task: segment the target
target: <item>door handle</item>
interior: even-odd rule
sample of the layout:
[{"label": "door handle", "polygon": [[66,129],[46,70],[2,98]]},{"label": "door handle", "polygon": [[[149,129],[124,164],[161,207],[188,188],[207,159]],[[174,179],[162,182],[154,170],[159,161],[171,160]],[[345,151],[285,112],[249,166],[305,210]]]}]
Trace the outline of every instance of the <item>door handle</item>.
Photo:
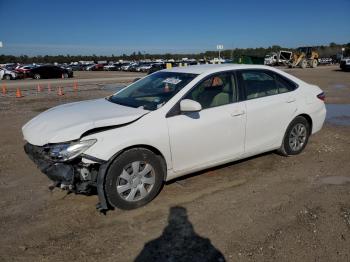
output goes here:
[{"label": "door handle", "polygon": [[291,103],[296,101],[296,98],[292,97],[289,97],[286,101],[286,103]]},{"label": "door handle", "polygon": [[245,113],[245,111],[243,110],[236,110],[232,112],[231,115],[232,117],[244,115]]}]

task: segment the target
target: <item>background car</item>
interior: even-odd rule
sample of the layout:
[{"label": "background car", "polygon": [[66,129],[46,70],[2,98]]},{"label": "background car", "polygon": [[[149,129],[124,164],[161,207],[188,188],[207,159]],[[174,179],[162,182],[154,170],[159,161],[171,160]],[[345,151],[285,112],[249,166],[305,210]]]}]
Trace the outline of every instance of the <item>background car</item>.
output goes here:
[{"label": "background car", "polygon": [[73,77],[73,71],[56,66],[50,65],[43,65],[45,66],[40,66],[32,69],[29,71],[28,76],[34,79],[51,78],[68,78]]},{"label": "background car", "polygon": [[21,65],[23,66],[18,66],[15,71],[21,73],[25,74],[23,75],[26,76],[27,76],[31,69],[35,68],[37,66],[31,65]]},{"label": "background car", "polygon": [[166,68],[166,64],[162,63],[158,63],[156,64],[151,64],[153,65],[149,68],[147,73],[150,74],[160,70],[162,70]]},{"label": "background car", "polygon": [[14,70],[9,70],[5,68],[0,68],[0,79],[7,80],[12,80],[20,78],[23,78],[23,74],[18,72],[12,71]]},{"label": "background car", "polygon": [[350,58],[345,58],[341,60],[340,63],[340,68],[345,71],[350,70]]}]

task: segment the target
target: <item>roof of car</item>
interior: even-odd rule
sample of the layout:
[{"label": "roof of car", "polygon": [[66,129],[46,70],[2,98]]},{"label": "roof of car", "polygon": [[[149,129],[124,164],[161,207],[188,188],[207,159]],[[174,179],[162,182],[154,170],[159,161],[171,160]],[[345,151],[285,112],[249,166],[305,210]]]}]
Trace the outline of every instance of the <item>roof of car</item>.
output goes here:
[{"label": "roof of car", "polygon": [[251,69],[255,68],[266,69],[270,69],[271,71],[271,67],[266,66],[262,65],[257,65],[237,64],[204,64],[200,65],[194,65],[183,67],[174,67],[171,69],[167,69],[163,71],[173,72],[190,73],[195,74],[212,73],[229,70],[242,69]]}]

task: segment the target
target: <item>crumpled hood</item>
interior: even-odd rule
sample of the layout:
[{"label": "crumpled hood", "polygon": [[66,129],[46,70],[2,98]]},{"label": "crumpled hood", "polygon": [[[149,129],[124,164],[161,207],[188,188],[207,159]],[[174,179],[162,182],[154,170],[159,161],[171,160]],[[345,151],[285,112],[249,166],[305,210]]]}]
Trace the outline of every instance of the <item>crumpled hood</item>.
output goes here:
[{"label": "crumpled hood", "polygon": [[52,108],[40,114],[25,124],[22,128],[24,139],[33,145],[42,146],[49,143],[57,143],[69,141],[77,139],[85,132],[94,128],[117,125],[125,124],[135,120],[145,114],[149,112],[149,111],[139,108],[128,107],[112,103],[103,98],[103,99],[90,100],[66,104]]}]

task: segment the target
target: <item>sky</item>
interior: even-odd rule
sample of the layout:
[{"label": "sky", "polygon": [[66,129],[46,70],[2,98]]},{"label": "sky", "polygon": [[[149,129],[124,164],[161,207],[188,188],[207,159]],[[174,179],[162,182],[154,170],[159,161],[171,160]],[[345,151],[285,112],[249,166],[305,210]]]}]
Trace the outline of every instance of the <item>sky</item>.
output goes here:
[{"label": "sky", "polygon": [[326,45],[331,42],[342,43],[350,43],[350,0],[320,0],[316,1],[300,0],[219,0],[175,0],[171,1],[159,0],[126,0],[122,1],[102,0],[62,0],[58,1],[44,0],[0,0],[0,18],[2,26],[0,33],[0,40],[3,44],[0,54],[25,55],[55,55],[59,54],[106,55],[113,55],[129,54],[133,52],[160,53],[196,53],[208,50],[215,50],[218,43],[224,45],[224,49],[266,47],[273,45],[279,45],[285,47],[295,47],[309,45]]}]

